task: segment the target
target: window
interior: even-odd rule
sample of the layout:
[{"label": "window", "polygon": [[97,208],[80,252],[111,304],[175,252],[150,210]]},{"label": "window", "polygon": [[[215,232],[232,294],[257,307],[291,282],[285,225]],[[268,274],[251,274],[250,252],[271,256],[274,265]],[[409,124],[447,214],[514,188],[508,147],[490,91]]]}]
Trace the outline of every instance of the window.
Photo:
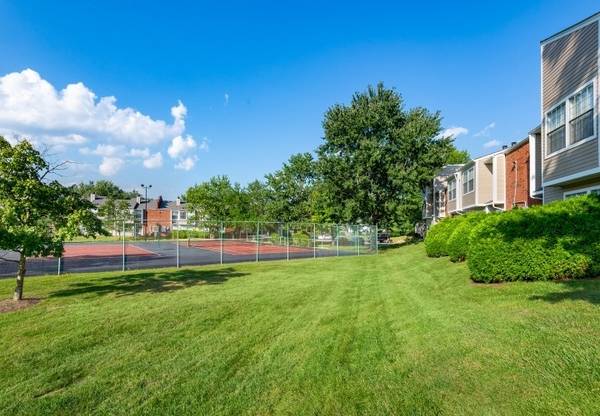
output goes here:
[{"label": "window", "polygon": [[565,104],[563,103],[551,111],[547,115],[547,121],[548,155],[566,147],[565,111]]},{"label": "window", "polygon": [[181,220],[185,220],[186,218],[186,211],[179,211],[179,217]]},{"label": "window", "polygon": [[474,167],[472,167],[462,173],[463,190],[463,194],[466,194],[474,191]]},{"label": "window", "polygon": [[594,84],[590,84],[579,91],[562,102],[550,111],[546,113],[546,154],[549,155],[587,139],[592,137],[596,134],[594,123],[595,118],[594,103],[595,97],[594,88]]},{"label": "window", "polygon": [[570,139],[571,143],[575,143],[585,139],[594,135],[593,116],[593,86],[590,85],[569,99],[570,111]]},{"label": "window", "polygon": [[600,195],[600,188],[598,187],[592,187],[594,188],[581,189],[573,191],[565,192],[564,195],[564,199],[567,199],[584,195],[591,194],[596,195]]},{"label": "window", "polygon": [[456,199],[456,181],[454,180],[450,180],[452,181],[448,181],[448,199],[451,201]]}]

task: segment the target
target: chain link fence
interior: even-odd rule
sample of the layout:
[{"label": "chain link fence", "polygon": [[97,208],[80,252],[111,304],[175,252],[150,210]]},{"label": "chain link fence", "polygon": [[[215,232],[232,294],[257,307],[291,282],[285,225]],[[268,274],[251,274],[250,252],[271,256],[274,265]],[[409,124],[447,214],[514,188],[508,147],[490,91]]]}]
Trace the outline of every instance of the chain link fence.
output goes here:
[{"label": "chain link fence", "polygon": [[[221,264],[253,261],[286,260],[329,257],[370,255],[378,252],[378,235],[376,226],[351,224],[282,223],[274,222],[226,221],[187,221],[180,223],[170,221],[165,226],[156,223],[148,224],[138,221],[112,221],[104,225],[111,235],[93,240],[84,240],[66,243],[62,258],[31,258],[27,260],[27,275],[57,274],[81,272],[130,270],[167,267],[181,267],[195,265]],[[15,276],[17,269],[17,253],[0,253],[0,276]]]}]

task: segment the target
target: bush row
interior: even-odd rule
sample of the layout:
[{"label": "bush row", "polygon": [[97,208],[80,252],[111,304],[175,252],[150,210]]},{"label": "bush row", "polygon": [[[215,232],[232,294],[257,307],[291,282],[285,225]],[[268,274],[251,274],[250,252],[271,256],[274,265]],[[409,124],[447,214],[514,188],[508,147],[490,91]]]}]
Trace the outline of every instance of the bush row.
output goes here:
[{"label": "bush row", "polygon": [[593,195],[569,199],[527,209],[517,209],[493,215],[478,213],[474,213],[443,220],[432,228],[426,236],[425,244],[428,255],[437,257],[447,255],[454,261],[466,260],[473,280],[483,282],[495,282],[521,280],[536,280],[569,279],[589,277],[600,274],[600,197]]}]

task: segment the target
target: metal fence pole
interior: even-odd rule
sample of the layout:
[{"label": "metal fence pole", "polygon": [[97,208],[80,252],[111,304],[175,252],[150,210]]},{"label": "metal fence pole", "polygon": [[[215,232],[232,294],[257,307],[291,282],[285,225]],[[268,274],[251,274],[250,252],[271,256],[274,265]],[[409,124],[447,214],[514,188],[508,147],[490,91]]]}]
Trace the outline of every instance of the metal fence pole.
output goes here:
[{"label": "metal fence pole", "polygon": [[359,225],[355,226],[355,232],[354,234],[356,242],[357,256],[361,255],[360,254],[360,242],[359,240],[360,238],[358,230],[358,226]]},{"label": "metal fence pole", "polygon": [[260,223],[261,222],[257,221],[256,228],[256,234],[255,239],[256,237],[256,257],[255,261],[258,262],[259,260],[259,246],[260,242],[259,238],[260,228]]},{"label": "metal fence pole", "polygon": [[375,242],[376,254],[378,254],[378,247],[379,243],[378,236],[378,227],[379,226],[375,225]]},{"label": "metal fence pole", "polygon": [[316,225],[317,224],[313,223],[313,258],[316,258]]},{"label": "metal fence pole", "polygon": [[219,233],[220,239],[220,264],[223,264],[223,222],[221,222],[220,225]]},{"label": "metal fence pole", "polygon": [[290,228],[288,223],[286,226],[286,258],[289,262],[290,256],[290,244],[289,240],[290,236]]},{"label": "metal fence pole", "polygon": [[125,221],[123,221],[122,224],[122,267],[122,271],[125,271],[126,254],[125,249]]},{"label": "metal fence pole", "polygon": [[176,236],[176,268],[180,268],[180,249],[179,244],[180,246],[179,231],[179,224],[177,225]]},{"label": "metal fence pole", "polygon": [[336,224],[336,256],[339,256],[339,224]]},{"label": "metal fence pole", "polygon": [[58,257],[58,262],[57,275],[60,276],[61,274],[61,258],[63,257]]}]

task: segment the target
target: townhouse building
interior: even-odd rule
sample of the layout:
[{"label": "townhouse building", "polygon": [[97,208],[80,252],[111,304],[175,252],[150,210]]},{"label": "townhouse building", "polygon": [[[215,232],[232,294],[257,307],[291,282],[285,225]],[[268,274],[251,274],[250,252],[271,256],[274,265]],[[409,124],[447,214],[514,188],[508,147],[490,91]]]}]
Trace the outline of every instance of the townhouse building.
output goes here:
[{"label": "townhouse building", "polygon": [[448,179],[454,175],[458,171],[462,168],[463,164],[452,164],[443,167],[441,171],[435,176],[430,185],[426,186],[423,192],[424,199],[423,212],[423,219],[427,227],[435,223],[449,215],[448,208]]},{"label": "townhouse building", "polygon": [[538,135],[534,133],[530,135],[533,150],[531,163],[535,168],[531,180],[535,188],[533,192],[541,193],[544,203],[593,192],[600,193],[600,146],[598,138],[598,80],[600,33],[599,29],[600,12],[541,41],[541,127]]},{"label": "townhouse building", "polygon": [[464,165],[447,180],[448,190],[448,196],[447,211],[451,215],[477,210],[483,210],[487,212],[504,209],[505,199],[505,149],[476,158]]}]

